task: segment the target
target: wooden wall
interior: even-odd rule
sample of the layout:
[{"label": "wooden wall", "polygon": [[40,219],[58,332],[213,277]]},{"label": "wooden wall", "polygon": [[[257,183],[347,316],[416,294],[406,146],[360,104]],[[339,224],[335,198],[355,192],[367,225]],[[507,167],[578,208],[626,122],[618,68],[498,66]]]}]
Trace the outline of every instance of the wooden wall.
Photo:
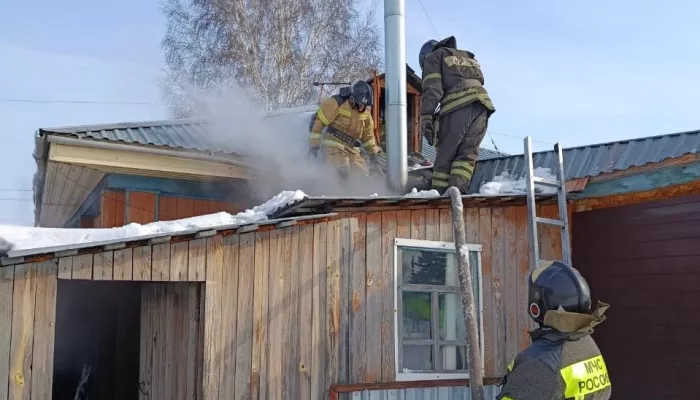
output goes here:
[{"label": "wooden wall", "polygon": [[236,203],[212,200],[195,199],[160,195],[152,192],[122,191],[104,190],[100,199],[101,204],[99,217],[95,219],[95,228],[106,228],[122,226],[132,222],[143,224],[156,221],[172,220],[209,214],[224,211],[234,214],[242,210],[242,206]]}]

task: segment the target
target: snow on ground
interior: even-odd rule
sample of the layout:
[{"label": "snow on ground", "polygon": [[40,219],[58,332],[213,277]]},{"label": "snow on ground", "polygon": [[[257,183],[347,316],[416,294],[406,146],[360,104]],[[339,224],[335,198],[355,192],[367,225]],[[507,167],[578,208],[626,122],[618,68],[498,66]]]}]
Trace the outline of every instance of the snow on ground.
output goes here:
[{"label": "snow on ground", "polygon": [[[516,179],[515,177],[510,175],[509,171],[505,171],[500,175],[495,177],[493,181],[483,184],[480,188],[479,193],[483,195],[523,194],[526,192],[526,185],[525,178]],[[534,175],[541,178],[556,180],[558,179],[556,175],[552,173],[550,168],[535,167]],[[537,188],[537,193],[546,194],[556,193],[557,189],[552,187],[539,185]]]},{"label": "snow on ground", "polygon": [[170,221],[155,222],[143,225],[132,223],[122,227],[101,229],[42,228],[4,225],[0,225],[0,254],[2,254],[2,241],[9,242],[12,246],[12,250],[22,250],[111,240],[133,238],[150,235],[198,229],[205,229],[219,226],[245,224],[268,219],[269,215],[282,208],[305,198],[306,194],[299,190],[294,191],[283,191],[264,203],[234,215],[224,212]]},{"label": "snow on ground", "polygon": [[437,190],[431,189],[433,190],[427,190],[419,191],[418,192],[416,188],[413,188],[411,192],[405,195],[405,197],[422,197],[426,198],[435,197],[440,197],[440,195]]}]

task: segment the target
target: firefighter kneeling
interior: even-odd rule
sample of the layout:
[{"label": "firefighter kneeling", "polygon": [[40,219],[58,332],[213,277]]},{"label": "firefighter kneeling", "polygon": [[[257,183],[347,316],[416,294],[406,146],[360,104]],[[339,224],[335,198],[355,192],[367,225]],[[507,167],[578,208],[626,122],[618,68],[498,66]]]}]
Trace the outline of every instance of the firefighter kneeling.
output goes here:
[{"label": "firefighter kneeling", "polygon": [[591,336],[594,327],[605,320],[604,313],[610,306],[601,302],[595,310],[590,314],[591,300],[589,285],[577,270],[559,261],[541,263],[539,267],[530,273],[528,294],[529,314],[538,324],[539,328],[531,332],[532,344],[515,358],[508,366],[502,389],[497,399],[502,400],[608,400],[611,396],[611,384],[606,365],[598,347]]},{"label": "firefighter kneeling", "polygon": [[[377,155],[381,150],[374,139],[374,123],[369,109],[373,104],[373,95],[371,86],[363,81],[358,81],[350,87],[341,88],[340,93],[325,100],[320,106],[312,124],[309,147],[310,156],[318,157],[319,148],[322,147],[326,160],[336,167],[342,179],[348,179],[351,172],[358,172],[364,175],[368,175],[369,171],[360,151],[360,147],[364,147],[368,154],[373,171],[381,171],[377,164]],[[322,132],[325,127],[326,131],[322,138]]]}]

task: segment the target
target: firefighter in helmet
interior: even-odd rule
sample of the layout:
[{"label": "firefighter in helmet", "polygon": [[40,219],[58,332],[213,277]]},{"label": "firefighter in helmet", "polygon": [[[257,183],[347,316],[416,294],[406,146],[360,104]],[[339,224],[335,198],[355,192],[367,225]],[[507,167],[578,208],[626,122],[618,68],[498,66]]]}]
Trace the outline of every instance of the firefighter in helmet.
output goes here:
[{"label": "firefighter in helmet", "polygon": [[463,194],[467,193],[478,156],[479,147],[486,133],[489,118],[496,111],[484,86],[484,78],[480,66],[472,52],[457,49],[455,36],[451,36],[439,42],[432,40],[425,43],[420,50],[419,63],[422,69],[421,122],[421,130],[423,135],[430,144],[436,147],[437,153],[433,169],[432,188],[442,194],[451,186],[456,186]]},{"label": "firefighter in helmet", "polygon": [[[376,143],[374,135],[374,124],[370,110],[373,104],[373,94],[371,86],[362,80],[356,82],[350,87],[341,88],[340,92],[322,102],[312,123],[309,147],[309,154],[316,158],[322,146],[326,160],[336,168],[343,179],[347,179],[351,172],[358,172],[364,175],[368,175],[369,171],[359,148],[364,147],[368,155],[373,168],[377,166],[377,156],[381,149]],[[322,138],[322,132],[325,127],[326,131]]]},{"label": "firefighter in helmet", "polygon": [[605,320],[604,312],[610,307],[601,301],[594,311],[590,313],[591,303],[590,289],[586,281],[577,270],[559,261],[543,261],[538,268],[531,272],[528,279],[528,314],[540,327],[530,333],[533,342],[508,365],[502,389],[496,399],[503,400],[608,400],[611,396],[611,384],[606,365],[599,349],[591,336],[594,327]]}]

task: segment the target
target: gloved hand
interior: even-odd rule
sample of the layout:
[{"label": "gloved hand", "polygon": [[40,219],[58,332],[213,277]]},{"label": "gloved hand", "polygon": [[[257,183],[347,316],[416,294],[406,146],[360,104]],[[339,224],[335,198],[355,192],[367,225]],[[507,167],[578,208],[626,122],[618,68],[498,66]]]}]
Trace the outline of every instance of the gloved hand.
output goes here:
[{"label": "gloved hand", "polygon": [[310,158],[318,158],[319,147],[311,147],[310,149],[309,147],[308,156]]},{"label": "gloved hand", "polygon": [[435,146],[434,142],[435,140],[434,129],[433,124],[433,120],[432,116],[421,116],[420,124],[421,128],[421,132],[431,146]]}]

